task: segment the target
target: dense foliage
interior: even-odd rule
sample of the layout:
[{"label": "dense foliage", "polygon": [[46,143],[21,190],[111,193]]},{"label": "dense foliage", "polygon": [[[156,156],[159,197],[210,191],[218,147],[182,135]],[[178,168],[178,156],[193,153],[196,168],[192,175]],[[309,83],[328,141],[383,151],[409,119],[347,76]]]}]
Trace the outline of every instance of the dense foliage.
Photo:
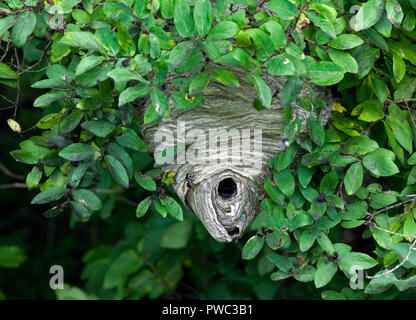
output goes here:
[{"label": "dense foliage", "polygon": [[[205,0],[129,0],[111,1],[91,0],[41,1],[3,0],[0,4],[0,44],[5,53],[0,55],[0,83],[11,88],[3,98],[13,112],[8,122],[12,130],[26,136],[19,149],[11,152],[13,159],[32,166],[26,177],[27,188],[39,190],[31,204],[49,206],[44,215],[49,218],[70,214],[69,224],[76,230],[78,221],[116,220],[121,202],[134,203],[138,220],[126,225],[125,237],[114,247],[111,240],[88,251],[83,258],[82,279],[87,281],[84,290],[73,288],[58,292],[58,297],[125,298],[157,297],[175,290],[186,268],[196,288],[195,297],[250,298],[253,292],[260,299],[276,297],[277,282],[291,277],[321,289],[323,299],[395,298],[402,292],[411,294],[416,286],[416,209],[416,173],[414,92],[416,88],[415,1],[373,0],[362,3],[344,0],[209,1]],[[257,232],[245,243],[242,253],[231,245],[215,243],[195,218],[176,200],[171,188],[175,173],[163,175],[161,168],[153,168],[137,124],[155,123],[168,116],[172,102],[181,109],[198,108],[203,102],[201,91],[212,81],[239,87],[239,80],[225,66],[242,67],[258,94],[252,108],[269,108],[273,100],[278,99],[285,110],[287,125],[284,132],[288,140],[286,152],[271,159],[273,176],[266,179],[264,187],[270,197],[261,202],[262,210],[250,229]],[[31,87],[40,90],[33,104],[43,115],[35,125],[23,130],[17,119],[23,79],[28,74]],[[330,124],[325,130],[316,118],[325,103],[314,96],[312,85],[330,86],[336,99]],[[2,246],[0,250],[0,267],[18,267],[24,260],[22,251],[14,246]],[[265,74],[288,77],[281,92],[272,92],[261,76]],[[295,102],[315,114],[305,123],[292,118],[291,104]],[[348,278],[355,278],[358,270],[364,270],[364,286],[356,290],[348,288]],[[133,104],[148,98],[149,104],[143,117]],[[204,253],[215,257],[215,263],[200,263]],[[297,98],[303,85],[309,88],[308,98]],[[301,125],[307,126],[308,136],[299,136]]]}]

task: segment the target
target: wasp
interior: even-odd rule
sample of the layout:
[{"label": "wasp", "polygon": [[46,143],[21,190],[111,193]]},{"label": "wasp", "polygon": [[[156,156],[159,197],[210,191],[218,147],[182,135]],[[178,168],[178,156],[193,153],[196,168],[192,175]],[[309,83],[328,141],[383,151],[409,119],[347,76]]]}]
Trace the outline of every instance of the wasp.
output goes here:
[{"label": "wasp", "polygon": [[186,184],[188,188],[191,188],[193,185],[192,179],[190,174],[186,174],[185,179],[187,183]]}]

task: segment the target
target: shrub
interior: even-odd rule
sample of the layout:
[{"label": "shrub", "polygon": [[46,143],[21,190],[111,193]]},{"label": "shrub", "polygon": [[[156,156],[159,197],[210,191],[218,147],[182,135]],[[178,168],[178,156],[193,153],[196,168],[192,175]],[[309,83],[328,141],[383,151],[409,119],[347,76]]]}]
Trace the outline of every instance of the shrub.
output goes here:
[{"label": "shrub", "polygon": [[[316,288],[328,286],[336,273],[354,279],[364,270],[365,285],[356,291],[346,287],[321,292],[324,299],[360,299],[376,293],[380,297],[393,297],[416,286],[416,209],[416,170],[414,110],[416,79],[415,11],[416,1],[372,0],[361,3],[350,1],[253,1],[161,0],[123,0],[117,1],[81,0],[59,1],[5,0],[0,2],[0,37],[4,53],[0,58],[0,83],[16,91],[16,99],[5,97],[14,113],[8,123],[14,132],[30,135],[11,156],[18,161],[32,166],[26,178],[27,188],[40,188],[31,204],[51,204],[44,215],[49,218],[65,212],[71,215],[71,225],[98,215],[106,220],[119,200],[132,202],[123,195],[135,196],[123,189],[140,187],[136,215],[141,218],[150,210],[152,215],[126,229],[126,240],[116,248],[100,247],[90,250],[84,257],[85,267],[82,277],[88,280],[86,290],[103,285],[97,297],[108,297],[108,292],[117,288],[118,297],[139,298],[147,294],[152,299],[176,287],[181,277],[186,254],[193,255],[191,267],[199,270],[188,240],[195,225],[196,236],[208,252],[217,253],[222,274],[233,271],[238,259],[227,265],[227,246],[209,241],[206,232],[175,199],[170,186],[174,177],[154,168],[136,124],[154,123],[169,115],[170,99],[178,108],[196,108],[203,103],[201,92],[213,78],[225,85],[238,86],[238,79],[223,66],[241,67],[259,94],[252,107],[269,108],[273,99],[280,99],[286,113],[288,146],[285,152],[272,158],[273,176],[265,180],[264,188],[270,197],[261,202],[262,211],[250,229],[258,231],[243,245],[242,259],[256,259],[260,276],[271,272],[271,280],[291,278],[301,282],[313,282]],[[309,98],[299,99],[300,83],[330,87],[336,99],[330,124],[326,129],[313,116],[307,120],[308,136],[300,138],[297,134],[302,124],[298,119],[291,119],[291,103],[295,102],[318,115],[324,103],[309,90]],[[16,120],[22,78],[31,73],[30,87],[41,90],[33,105],[43,117],[30,128],[23,130]],[[261,77],[266,74],[288,78],[280,94],[272,93]],[[255,290],[258,298],[272,298],[276,292],[267,280]],[[234,274],[234,280],[255,284],[258,275],[251,266],[246,275]],[[151,103],[142,117],[133,106],[133,101],[149,98]],[[165,255],[152,243],[160,240],[164,249],[183,249],[180,254]],[[161,222],[153,216],[160,213],[184,222]],[[75,297],[86,296],[73,288]],[[233,297],[247,297],[243,291]],[[224,284],[216,284],[218,293]]]}]

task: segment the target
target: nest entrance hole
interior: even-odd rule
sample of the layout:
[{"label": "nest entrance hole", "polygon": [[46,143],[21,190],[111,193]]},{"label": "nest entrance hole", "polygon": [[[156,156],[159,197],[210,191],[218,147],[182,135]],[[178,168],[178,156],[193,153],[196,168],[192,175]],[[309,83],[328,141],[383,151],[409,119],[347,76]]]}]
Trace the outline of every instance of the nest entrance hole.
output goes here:
[{"label": "nest entrance hole", "polygon": [[233,197],[237,192],[237,186],[233,179],[231,178],[227,178],[220,181],[220,183],[218,185],[218,194],[222,199],[227,200]]}]

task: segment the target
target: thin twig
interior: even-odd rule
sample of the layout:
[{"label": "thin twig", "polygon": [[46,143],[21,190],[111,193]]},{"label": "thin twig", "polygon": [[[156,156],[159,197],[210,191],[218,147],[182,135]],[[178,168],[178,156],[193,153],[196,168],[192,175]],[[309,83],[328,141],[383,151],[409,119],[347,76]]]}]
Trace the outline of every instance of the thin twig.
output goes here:
[{"label": "thin twig", "polygon": [[5,166],[4,165],[4,164],[0,162],[0,169],[5,175],[18,180],[24,180],[25,178],[24,176],[14,173]]},{"label": "thin twig", "polygon": [[380,277],[393,272],[405,264],[408,260],[412,252],[412,251],[416,245],[416,239],[415,239],[412,244],[409,248],[409,250],[405,258],[397,265],[393,268],[385,272],[374,276],[370,276],[366,275],[366,278],[371,279]]}]

